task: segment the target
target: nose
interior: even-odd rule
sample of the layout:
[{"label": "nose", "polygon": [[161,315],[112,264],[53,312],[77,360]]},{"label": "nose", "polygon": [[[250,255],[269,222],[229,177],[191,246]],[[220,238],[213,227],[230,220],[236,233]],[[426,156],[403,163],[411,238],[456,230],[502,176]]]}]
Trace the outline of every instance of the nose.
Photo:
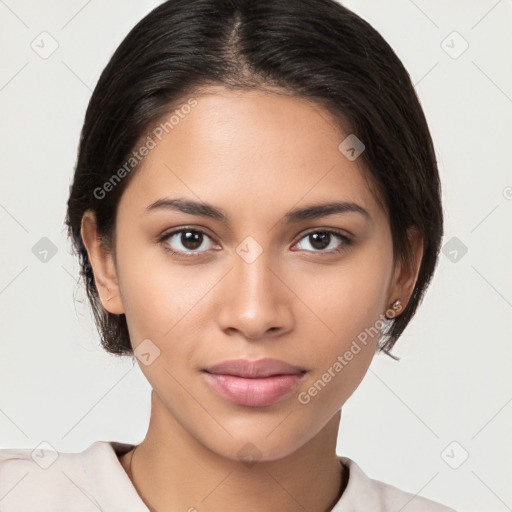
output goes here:
[{"label": "nose", "polygon": [[279,336],[293,328],[294,320],[292,308],[292,301],[293,293],[287,286],[286,279],[279,267],[272,263],[264,250],[255,261],[249,262],[235,254],[232,269],[223,281],[222,288],[219,294],[218,322],[221,329],[225,332],[232,335],[238,333],[245,338],[253,340],[272,338]]}]

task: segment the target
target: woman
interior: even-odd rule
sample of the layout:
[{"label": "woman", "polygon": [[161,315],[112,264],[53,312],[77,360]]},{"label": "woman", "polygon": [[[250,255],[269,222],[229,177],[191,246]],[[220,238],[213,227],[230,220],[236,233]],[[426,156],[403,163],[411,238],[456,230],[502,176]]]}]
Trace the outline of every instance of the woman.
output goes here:
[{"label": "woman", "polygon": [[98,441],[82,453],[53,456],[43,450],[1,450],[0,463],[2,510],[50,510],[329,511],[447,511],[452,509],[368,478],[353,460],[335,454],[342,407],[362,380],[376,351],[389,353],[417,309],[435,269],[442,235],[442,212],[437,164],[428,126],[408,74],[390,47],[369,24],[333,0],[174,0],[163,3],[135,26],[116,51],[96,85],[85,118],[66,220],[105,349],[113,354],[134,355],[152,387],[150,424],[144,440],[137,445]]}]

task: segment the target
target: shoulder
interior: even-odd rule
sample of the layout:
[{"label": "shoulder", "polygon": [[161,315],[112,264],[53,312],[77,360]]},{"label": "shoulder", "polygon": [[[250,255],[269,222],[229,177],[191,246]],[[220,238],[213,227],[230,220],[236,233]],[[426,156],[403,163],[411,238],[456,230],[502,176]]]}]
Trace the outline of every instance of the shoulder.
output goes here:
[{"label": "shoulder", "polygon": [[346,457],[338,457],[341,463],[348,469],[349,477],[347,486],[340,500],[332,510],[332,512],[343,512],[351,510],[371,510],[377,512],[393,512],[400,510],[404,512],[455,512],[453,509],[423,497],[403,491],[389,484],[369,478],[354,461]]},{"label": "shoulder", "polygon": [[111,444],[105,441],[97,441],[80,453],[66,453],[53,450],[48,442],[35,449],[20,448],[0,449],[0,496],[2,512],[13,512],[32,511],[37,503],[37,510],[42,512],[59,510],[87,512],[102,509],[95,496],[94,478],[91,478],[91,469],[111,457],[115,457],[115,453]]}]

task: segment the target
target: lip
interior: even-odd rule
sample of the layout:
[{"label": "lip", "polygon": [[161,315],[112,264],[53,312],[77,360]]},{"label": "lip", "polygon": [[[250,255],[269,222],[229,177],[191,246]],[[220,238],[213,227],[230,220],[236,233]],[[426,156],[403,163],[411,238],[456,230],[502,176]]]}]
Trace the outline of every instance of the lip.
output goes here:
[{"label": "lip", "polygon": [[238,359],[225,361],[205,368],[206,373],[229,375],[247,378],[260,378],[278,375],[297,375],[305,372],[306,370],[292,365],[280,360],[268,358],[252,361],[245,359]]},{"label": "lip", "polygon": [[241,359],[226,361],[211,366],[203,370],[207,382],[223,397],[239,405],[258,407],[270,405],[287,395],[298,386],[304,375],[306,370],[279,360],[266,358],[256,361]]}]

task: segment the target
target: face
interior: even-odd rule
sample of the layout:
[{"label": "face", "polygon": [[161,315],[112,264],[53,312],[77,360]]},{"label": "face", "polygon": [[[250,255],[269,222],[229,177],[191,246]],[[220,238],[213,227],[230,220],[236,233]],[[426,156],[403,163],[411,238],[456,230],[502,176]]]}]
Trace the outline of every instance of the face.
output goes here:
[{"label": "face", "polygon": [[[198,103],[184,116],[151,148],[121,198],[117,219],[115,282],[108,284],[112,300],[103,304],[112,312],[126,315],[132,345],[140,357],[139,364],[152,387],[156,406],[152,413],[183,430],[214,452],[234,460],[242,447],[255,445],[263,460],[274,460],[293,453],[325,429],[365,375],[374,353],[383,316],[397,297],[405,302],[393,256],[391,235],[387,216],[370,189],[357,160],[351,161],[337,148],[348,134],[340,132],[326,111],[303,99],[256,91],[230,92],[220,88],[196,97]],[[216,376],[204,371],[219,363],[236,359],[255,361],[274,358],[295,368],[266,367],[273,377],[248,378],[228,376],[229,368],[220,369]],[[344,207],[320,213],[311,206],[346,203]],[[157,200],[179,200],[184,203],[165,206]],[[202,209],[187,207],[185,201],[198,203]]]}]

